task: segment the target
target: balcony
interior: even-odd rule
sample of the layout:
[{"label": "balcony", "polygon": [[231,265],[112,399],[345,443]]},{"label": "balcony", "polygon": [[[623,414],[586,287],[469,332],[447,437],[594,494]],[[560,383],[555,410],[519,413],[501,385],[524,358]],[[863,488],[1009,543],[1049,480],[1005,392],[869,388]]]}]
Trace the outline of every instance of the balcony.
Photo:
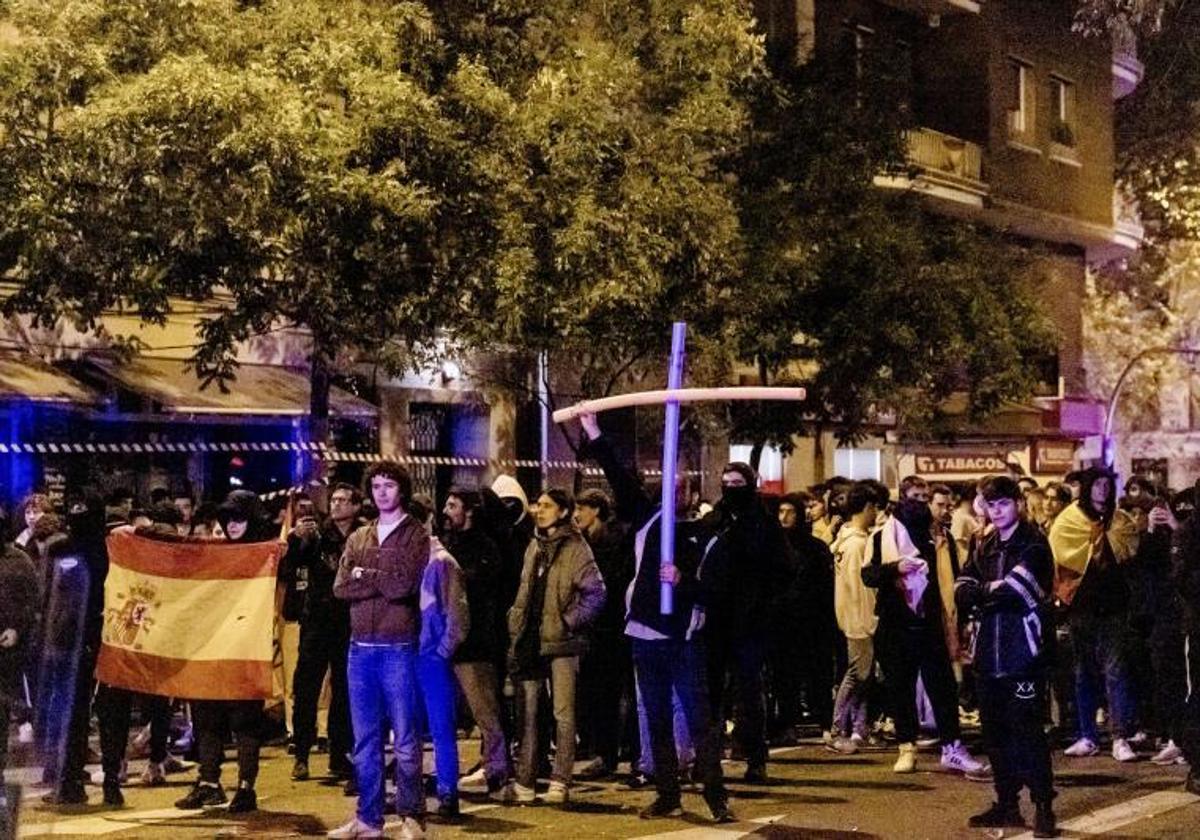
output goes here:
[{"label": "balcony", "polygon": [[1116,236],[1116,240],[1132,250],[1136,250],[1144,242],[1145,234],[1144,226],[1141,221],[1139,208],[1135,199],[1130,196],[1119,185],[1114,187],[1113,200],[1113,225]]},{"label": "balcony", "polygon": [[979,14],[983,4],[982,0],[881,0],[884,4],[910,12],[930,17],[964,13]]},{"label": "balcony", "polygon": [[1138,53],[1136,33],[1128,25],[1116,25],[1112,31],[1113,55],[1112,61],[1113,83],[1113,98],[1119,99],[1133,92],[1140,83],[1144,75],[1144,67],[1138,58]]},{"label": "balcony", "polygon": [[982,176],[982,149],[974,143],[928,128],[919,128],[907,133],[908,160],[918,171],[915,178],[879,176],[874,180],[877,186],[901,189],[913,189],[926,194],[958,203],[981,207],[989,189]]}]

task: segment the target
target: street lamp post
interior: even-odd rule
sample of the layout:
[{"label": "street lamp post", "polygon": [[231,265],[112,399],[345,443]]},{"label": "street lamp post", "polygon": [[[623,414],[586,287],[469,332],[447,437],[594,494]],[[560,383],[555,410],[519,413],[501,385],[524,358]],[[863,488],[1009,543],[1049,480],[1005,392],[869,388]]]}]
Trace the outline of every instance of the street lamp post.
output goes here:
[{"label": "street lamp post", "polygon": [[1136,365],[1144,359],[1154,355],[1172,355],[1193,356],[1200,355],[1200,348],[1192,348],[1176,346],[1164,346],[1143,350],[1130,359],[1119,376],[1108,401],[1102,437],[1102,461],[1106,468],[1111,468],[1115,461],[1115,449],[1113,437],[1113,428],[1116,410],[1120,394],[1126,380]]}]

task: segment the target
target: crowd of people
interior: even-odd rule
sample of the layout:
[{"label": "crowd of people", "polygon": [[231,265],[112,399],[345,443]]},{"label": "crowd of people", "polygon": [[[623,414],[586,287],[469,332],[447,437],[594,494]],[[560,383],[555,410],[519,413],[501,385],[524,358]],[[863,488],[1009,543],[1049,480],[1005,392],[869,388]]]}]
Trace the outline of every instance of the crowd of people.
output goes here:
[{"label": "crowd of people", "polygon": [[[120,807],[133,706],[148,724],[150,761],[142,783],[160,785],[169,769],[173,709],[185,705],[193,731],[198,779],[177,807],[253,811],[264,720],[263,702],[142,696],[93,679],[104,607],[105,533],[120,526],[160,540],[282,541],[280,613],[299,628],[289,716],[295,782],[308,782],[318,743],[318,708],[325,688],[328,773],[358,797],[355,813],[331,838],[382,837],[385,810],[400,816],[402,837],[423,836],[428,793],[440,818],[458,819],[460,786],[507,805],[570,803],[576,779],[614,777],[628,760],[627,786],[656,792],[642,818],[681,817],[684,787],[698,785],[714,822],[733,821],[721,760],[729,756],[744,762],[743,783],[768,782],[771,744],[794,745],[808,726],[839,756],[894,742],[896,774],[916,771],[920,748],[939,744],[942,768],[993,785],[997,801],[968,821],[979,828],[1024,825],[1018,797],[1028,787],[1036,837],[1056,836],[1051,752],[1062,743],[1067,761],[1098,755],[1106,729],[1113,760],[1124,762],[1152,749],[1155,764],[1200,766],[1200,704],[1189,683],[1200,649],[1188,641],[1200,627],[1200,527],[1195,488],[1173,493],[1137,478],[1120,489],[1115,474],[1095,467],[1047,484],[1008,474],[953,486],[907,476],[894,494],[879,481],[839,479],[771,501],[760,495],[755,471],[741,462],[723,468],[719,501],[682,512],[665,536],[661,507],[589,415],[583,415],[584,454],[600,466],[610,491],[545,489],[530,503],[519,483],[505,475],[486,488],[453,487],[439,505],[414,491],[405,467],[385,459],[368,468],[362,488],[334,482],[321,503],[295,497],[283,521],[272,521],[255,495],[237,490],[218,506],[160,492],[142,509],[127,494],[73,499],[63,518],[42,494],[28,497],[0,566],[0,712],[41,749],[51,804],[85,803],[84,772],[92,716],[99,724],[103,802]],[[460,779],[459,733],[478,731],[478,768]],[[231,799],[220,782],[228,735],[237,745],[237,783]],[[983,753],[974,756],[962,739],[963,722],[981,727]],[[433,773],[422,777],[425,737],[433,744]],[[672,563],[659,562],[665,538],[674,544]],[[1185,785],[1200,793],[1200,777],[1189,768]],[[662,610],[663,585],[671,588],[672,609]]]}]

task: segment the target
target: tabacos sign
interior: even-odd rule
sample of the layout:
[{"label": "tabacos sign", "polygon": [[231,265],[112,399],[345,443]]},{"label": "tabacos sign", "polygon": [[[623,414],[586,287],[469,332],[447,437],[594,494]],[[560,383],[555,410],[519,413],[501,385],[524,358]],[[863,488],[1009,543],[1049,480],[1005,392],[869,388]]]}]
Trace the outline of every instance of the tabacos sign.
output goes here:
[{"label": "tabacos sign", "polygon": [[918,451],[913,453],[915,461],[915,473],[924,475],[935,474],[981,474],[1002,473],[1006,471],[1007,457],[1006,453],[993,450],[980,450],[957,449],[941,451]]}]

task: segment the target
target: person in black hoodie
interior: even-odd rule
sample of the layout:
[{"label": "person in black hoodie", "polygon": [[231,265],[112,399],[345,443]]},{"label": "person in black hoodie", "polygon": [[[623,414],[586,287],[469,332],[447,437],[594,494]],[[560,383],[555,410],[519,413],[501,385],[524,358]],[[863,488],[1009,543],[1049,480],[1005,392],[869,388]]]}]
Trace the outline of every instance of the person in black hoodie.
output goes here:
[{"label": "person in black hoodie", "polygon": [[313,516],[301,518],[289,536],[282,577],[302,578],[306,586],[300,592],[299,615],[300,633],[296,668],[293,679],[293,729],[295,752],[292,779],[300,781],[309,778],[308,758],[316,740],[318,700],[325,677],[329,673],[331,695],[328,716],[329,775],[346,781],[353,775],[353,767],[348,756],[353,747],[347,683],[347,660],[350,637],[350,620],[348,604],[333,597],[333,584],[348,535],[364,524],[358,515],[362,502],[361,492],[350,484],[338,483],[332,487],[330,497],[330,516],[319,525]]},{"label": "person in black hoodie", "polygon": [[626,551],[621,524],[610,521],[611,500],[601,491],[592,489],[582,492],[576,499],[575,522],[591,548],[602,576],[611,594],[594,626],[592,643],[582,660],[580,674],[580,739],[582,748],[594,754],[592,763],[580,775],[595,778],[608,776],[616,772],[620,745],[622,696],[626,695],[632,700],[633,694],[631,650],[624,634],[625,605],[621,596],[631,579],[630,553]]},{"label": "person in black hoodie", "polygon": [[1020,517],[1021,489],[1009,476],[995,476],[984,481],[981,490],[994,529],[985,536],[955,582],[955,599],[962,613],[978,621],[974,662],[981,724],[993,771],[997,800],[989,809],[968,819],[971,827],[1000,828],[1025,825],[1018,805],[1021,788],[1027,786],[1036,809],[1034,837],[1052,837],[1058,835],[1051,803],[1054,796],[1050,751],[1043,726],[1047,667],[1050,658],[1046,643],[1054,638],[1051,598],[1053,563],[1049,545],[1037,525]]},{"label": "person in black hoodie", "polygon": [[[0,797],[4,797],[3,784],[7,760],[8,728],[12,703],[23,697],[22,681],[28,646],[40,599],[40,589],[38,575],[33,563],[26,553],[6,540],[0,547],[0,610],[0,721],[3,725],[0,729]],[[8,534],[6,517],[0,512],[0,534]],[[0,816],[2,821],[7,809],[1,809]]]},{"label": "person in black hoodie", "polygon": [[[227,809],[230,814],[257,810],[257,799],[254,786],[257,778],[263,726],[263,700],[191,700],[199,761],[199,779],[190,793],[175,803],[177,808],[188,810],[216,806],[226,803],[226,795],[220,784],[221,763],[224,757],[225,731],[232,730],[237,741],[238,787]],[[263,514],[258,498],[250,491],[234,490],[217,512],[227,541],[249,543],[270,541],[275,535],[273,527]]]},{"label": "person in black hoodie", "polygon": [[792,586],[796,576],[796,564],[778,521],[768,513],[757,493],[757,476],[749,465],[735,461],[722,470],[722,497],[703,523],[710,537],[699,576],[713,594],[707,606],[708,680],[714,710],[721,711],[729,678],[735,679],[738,692],[736,738],[747,758],[746,782],[765,784],[767,755],[763,677],[770,621],[780,597]]},{"label": "person in black hoodie", "polygon": [[[799,686],[803,691],[809,712],[825,733],[831,731],[836,661],[837,627],[834,605],[834,584],[833,557],[828,544],[812,533],[812,526],[805,514],[805,498],[799,494],[787,494],[781,500],[779,520],[798,567],[794,582],[782,606],[782,623],[790,632],[775,631],[775,662],[785,657],[795,661]],[[780,696],[781,724],[790,727],[797,722],[793,717],[797,711],[788,705],[788,698]],[[797,652],[795,643],[796,639],[807,640]],[[793,617],[790,627],[786,619],[789,611]]]},{"label": "person in black hoodie", "polygon": [[[673,692],[679,697],[696,752],[694,772],[702,781],[704,798],[716,823],[733,822],[720,763],[720,725],[709,703],[704,636],[706,590],[697,573],[705,540],[703,526],[693,521],[676,521],[674,564],[660,567],[661,511],[651,500],[637,476],[620,463],[592,414],[583,414],[579,419],[588,440],[584,451],[598,462],[615,494],[616,518],[626,526],[634,563],[633,579],[623,594],[626,611],[625,635],[632,640],[633,661],[646,709],[655,766],[656,800],[639,814],[646,819],[683,815],[673,726]],[[673,585],[673,611],[669,616],[660,613],[660,584]]]},{"label": "person in black hoodie", "polygon": [[496,661],[507,649],[507,633],[501,629],[498,617],[502,615],[500,587],[504,571],[504,561],[500,549],[488,533],[482,494],[476,491],[455,487],[449,491],[443,510],[443,545],[459,564],[465,586],[470,617],[468,635],[455,652],[453,659],[454,672],[481,736],[481,755],[488,795],[503,801],[513,793],[509,783],[512,771],[501,708],[500,685]]},{"label": "person in black hoodie", "polygon": [[[1192,675],[1200,674],[1200,480],[1193,489],[1194,509],[1175,533],[1172,548],[1173,567],[1183,605],[1188,645],[1187,670]],[[1195,794],[1200,794],[1200,693],[1194,687],[1187,698],[1180,728],[1180,747],[1190,767],[1184,789]]]},{"label": "person in black hoodie", "polygon": [[108,570],[104,504],[99,495],[89,492],[68,503],[67,538],[50,544],[46,553],[51,575],[44,617],[44,651],[40,676],[39,709],[45,720],[44,728],[50,750],[45,763],[58,780],[57,787],[43,798],[47,804],[65,805],[86,803],[84,767],[86,759],[94,670],[103,627],[104,583]]}]

